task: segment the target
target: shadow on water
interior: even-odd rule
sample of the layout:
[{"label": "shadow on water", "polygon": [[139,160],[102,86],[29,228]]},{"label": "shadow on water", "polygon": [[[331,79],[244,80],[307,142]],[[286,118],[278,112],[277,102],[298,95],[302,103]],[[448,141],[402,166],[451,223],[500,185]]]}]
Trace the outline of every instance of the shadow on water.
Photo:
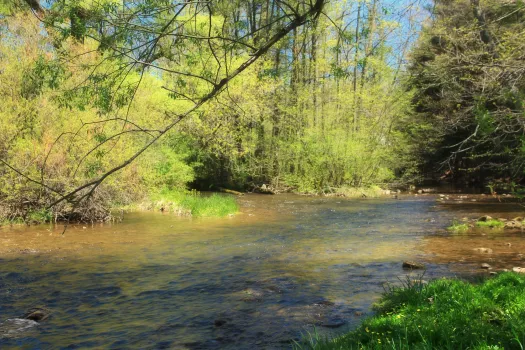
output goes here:
[{"label": "shadow on water", "polygon": [[[0,233],[0,348],[91,348],[260,349],[289,348],[292,340],[314,327],[326,333],[353,328],[382,292],[385,281],[394,282],[409,272],[401,270],[401,260],[422,260],[429,264],[425,279],[469,272],[478,261],[469,244],[469,238],[463,238],[465,249],[457,252],[445,243],[455,239],[441,234],[452,218],[476,211],[482,213],[493,208],[478,206],[471,208],[437,205],[434,199],[408,197],[401,200],[346,200],[282,195],[278,196],[246,196],[242,201],[242,213],[230,219],[191,219],[153,213],[132,213],[119,225],[72,226],[63,237],[60,229],[46,226],[3,228]],[[44,306],[52,311],[51,318],[39,324],[16,325],[15,319],[34,306]]]}]

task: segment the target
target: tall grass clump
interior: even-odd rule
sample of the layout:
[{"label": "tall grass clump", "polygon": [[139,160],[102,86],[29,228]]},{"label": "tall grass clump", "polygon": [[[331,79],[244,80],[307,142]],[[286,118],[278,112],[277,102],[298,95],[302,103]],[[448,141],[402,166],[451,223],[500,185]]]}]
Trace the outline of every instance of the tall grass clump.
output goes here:
[{"label": "tall grass clump", "polygon": [[428,284],[416,283],[409,283],[400,288],[394,288],[387,291],[375,307],[376,315],[365,320],[356,330],[332,339],[311,338],[295,345],[296,349],[448,349],[522,349],[525,342],[525,277],[514,273],[504,273],[479,285],[475,285],[455,279],[443,279],[434,281]]},{"label": "tall grass clump", "polygon": [[493,219],[492,220],[482,221],[480,221],[476,222],[476,226],[483,228],[503,228],[505,225],[505,223],[501,221]]},{"label": "tall grass clump", "polygon": [[148,209],[154,209],[177,213],[182,216],[205,217],[223,217],[237,212],[239,208],[234,196],[223,194],[218,194],[204,195],[196,191],[177,191],[163,190],[151,196],[152,203],[148,204]]}]

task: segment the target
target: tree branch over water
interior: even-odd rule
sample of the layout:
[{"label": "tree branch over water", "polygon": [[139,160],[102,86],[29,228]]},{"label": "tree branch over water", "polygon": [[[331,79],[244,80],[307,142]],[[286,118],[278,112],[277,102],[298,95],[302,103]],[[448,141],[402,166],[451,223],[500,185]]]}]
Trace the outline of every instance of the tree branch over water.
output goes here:
[{"label": "tree branch over water", "polygon": [[[304,1],[294,2],[295,8],[289,3],[278,1],[280,7],[289,9],[290,13],[277,19],[272,30],[267,30],[268,39],[255,45],[248,42],[244,39],[256,35],[246,31],[230,37],[214,33],[215,28],[212,22],[222,18],[224,26],[237,24],[228,23],[223,10],[229,3],[222,1],[187,1],[176,3],[171,6],[145,11],[136,10],[132,8],[121,10],[110,5],[90,11],[77,8],[66,2],[56,2],[49,10],[43,9],[37,2],[26,0],[31,8],[56,32],[65,31],[62,23],[70,23],[69,33],[78,40],[88,37],[99,43],[99,48],[112,60],[119,61],[140,70],[142,76],[147,69],[152,72],[157,71],[190,79],[195,78],[210,84],[212,89],[199,98],[194,91],[177,90],[167,87],[163,87],[195,103],[183,113],[166,112],[166,118],[172,120],[154,135],[150,135],[150,139],[130,157],[99,176],[65,193],[50,203],[49,209],[65,201],[72,203],[76,206],[80,201],[90,198],[94,192],[108,177],[126,167],[134,161],[178,124],[205,104],[216,97],[227,87],[228,83],[248,68],[288,34],[309,21],[316,21],[328,0]],[[209,76],[206,62],[197,72],[182,72],[170,67],[182,59],[191,43],[184,46],[185,41],[207,42],[208,50],[206,54],[216,61],[217,72],[213,78]],[[218,57],[227,57],[229,53],[239,53],[247,48],[251,49],[248,58],[234,68],[227,58],[222,62]],[[198,33],[199,15],[206,12],[208,16],[207,35]],[[102,143],[130,132],[123,131],[106,139]],[[87,157],[99,146],[85,153]],[[89,30],[91,26],[99,31]],[[168,17],[170,11],[175,12]],[[134,102],[132,97],[128,103]],[[123,127],[128,123],[124,120]],[[109,118],[113,121],[119,118]]]}]

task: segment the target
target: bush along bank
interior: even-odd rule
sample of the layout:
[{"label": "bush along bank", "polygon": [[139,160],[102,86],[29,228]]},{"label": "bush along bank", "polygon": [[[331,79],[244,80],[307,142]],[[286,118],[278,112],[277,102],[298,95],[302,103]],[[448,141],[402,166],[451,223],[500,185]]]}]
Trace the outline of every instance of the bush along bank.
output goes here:
[{"label": "bush along bank", "polygon": [[163,190],[150,195],[146,199],[129,204],[115,203],[99,203],[95,201],[87,202],[73,210],[66,206],[53,210],[36,208],[26,213],[18,213],[12,214],[8,211],[3,212],[0,203],[0,226],[18,224],[34,225],[47,223],[70,222],[78,222],[85,223],[118,221],[122,219],[121,213],[125,211],[160,211],[181,216],[202,217],[224,217],[238,213],[239,207],[234,196],[214,193],[209,195],[202,194],[196,191],[175,191]]},{"label": "bush along bank", "polygon": [[374,307],[377,314],[365,320],[356,330],[332,339],[321,339],[313,337],[295,345],[295,349],[313,349],[317,350],[334,349],[488,349],[522,349],[525,342],[525,275],[508,272],[479,284],[475,284],[453,279],[439,279],[426,284],[419,281],[407,281],[402,287],[389,289]]}]

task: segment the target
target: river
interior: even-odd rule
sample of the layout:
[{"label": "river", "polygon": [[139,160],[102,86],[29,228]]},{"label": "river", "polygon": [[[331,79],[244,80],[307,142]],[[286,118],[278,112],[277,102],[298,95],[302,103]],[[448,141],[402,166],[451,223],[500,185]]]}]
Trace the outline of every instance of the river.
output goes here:
[{"label": "river", "polygon": [[[128,348],[153,349],[272,349],[289,348],[292,341],[315,329],[322,334],[336,334],[352,328],[371,312],[371,305],[382,294],[386,282],[397,283],[409,274],[414,277],[421,273],[402,270],[402,260],[422,261],[427,265],[424,280],[446,276],[470,276],[487,272],[480,269],[480,263],[489,262],[495,269],[520,266],[525,248],[520,232],[478,233],[466,235],[449,234],[444,229],[454,218],[473,217],[488,213],[505,217],[517,216],[522,208],[516,204],[489,204],[467,200],[448,203],[436,203],[436,196],[402,196],[398,199],[354,200],[286,195],[271,196],[247,195],[240,199],[241,213],[225,219],[203,219],[181,218],[165,213],[129,213],[119,224],[71,225],[62,236],[62,226],[2,227],[0,233],[0,347],[29,349]],[[13,325],[13,321],[31,307],[44,307],[52,311],[51,317],[40,324]],[[495,252],[491,256],[474,251],[475,247],[489,247]]]}]

